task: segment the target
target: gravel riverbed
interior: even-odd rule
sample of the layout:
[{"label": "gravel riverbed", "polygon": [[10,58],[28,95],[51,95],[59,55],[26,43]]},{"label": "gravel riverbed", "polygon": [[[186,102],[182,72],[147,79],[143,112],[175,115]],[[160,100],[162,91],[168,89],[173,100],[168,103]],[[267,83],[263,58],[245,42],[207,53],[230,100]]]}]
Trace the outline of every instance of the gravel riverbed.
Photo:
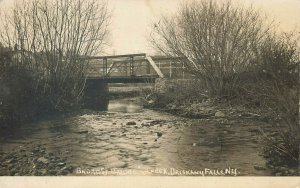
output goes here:
[{"label": "gravel riverbed", "polygon": [[[162,112],[145,109],[134,99],[111,100],[108,112],[85,111],[70,117],[59,117],[22,126],[18,131],[1,137],[0,158],[0,175],[13,175],[17,176],[32,175],[86,175],[85,170],[97,169],[106,170],[116,169],[133,170],[150,175],[169,175],[170,169],[174,172],[191,171],[207,171],[206,175],[225,175],[216,173],[222,170],[235,169],[237,174],[230,173],[227,175],[271,175],[271,171],[265,166],[266,160],[262,157],[259,131],[259,127],[268,127],[267,123],[251,118],[229,118],[221,113],[201,119],[191,119],[179,117]],[[185,175],[174,173],[170,175]]]}]

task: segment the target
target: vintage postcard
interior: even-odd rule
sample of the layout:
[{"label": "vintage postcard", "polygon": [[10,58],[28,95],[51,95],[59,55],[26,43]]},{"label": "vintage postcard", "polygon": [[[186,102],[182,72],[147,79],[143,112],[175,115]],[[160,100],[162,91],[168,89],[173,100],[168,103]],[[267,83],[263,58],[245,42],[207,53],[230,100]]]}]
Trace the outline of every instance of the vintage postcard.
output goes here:
[{"label": "vintage postcard", "polygon": [[107,178],[117,178],[143,182],[142,177],[147,182],[154,178],[176,178],[167,180],[175,187],[193,177],[193,181],[204,182],[213,177],[227,181],[223,186],[229,186],[227,178],[254,177],[290,177],[289,186],[296,187],[300,185],[293,177],[299,176],[299,161],[300,127],[299,122],[300,0],[292,0],[108,0],[0,0],[0,175],[8,188],[10,181],[21,179],[25,176],[60,177],[72,177],[73,183],[83,177],[92,178],[98,182]]}]

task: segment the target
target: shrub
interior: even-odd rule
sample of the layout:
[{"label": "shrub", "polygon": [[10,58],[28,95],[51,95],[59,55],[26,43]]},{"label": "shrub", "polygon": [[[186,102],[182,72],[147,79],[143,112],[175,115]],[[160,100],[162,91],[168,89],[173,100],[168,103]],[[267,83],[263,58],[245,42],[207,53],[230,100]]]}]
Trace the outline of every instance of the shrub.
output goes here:
[{"label": "shrub", "polygon": [[203,84],[198,80],[173,80],[161,79],[156,82],[155,86],[151,89],[146,89],[143,94],[145,101],[145,106],[159,108],[169,108],[172,106],[174,106],[170,108],[175,108],[175,106],[180,106],[184,104],[190,104],[194,102],[200,102],[204,99],[208,98],[207,92],[202,86]]},{"label": "shrub", "polygon": [[297,168],[299,163],[299,146],[300,140],[299,109],[299,56],[297,44],[297,41],[292,40],[292,35],[284,35],[279,38],[270,38],[262,47],[260,55],[259,72],[264,74],[256,77],[259,83],[260,89],[257,89],[253,97],[257,97],[261,102],[263,99],[262,107],[272,112],[274,118],[269,120],[273,124],[274,131],[272,134],[264,133],[265,143],[264,147],[265,151],[265,155],[268,159],[268,164],[271,166],[285,166]]},{"label": "shrub", "polygon": [[264,146],[265,155],[268,160],[268,165],[276,167],[285,166],[297,168],[299,164],[299,152],[300,134],[299,115],[298,117],[299,109],[299,95],[298,88],[299,90],[299,85],[292,88],[289,88],[284,85],[275,85],[272,91],[273,93],[273,103],[269,109],[271,109],[273,113],[274,120],[270,120],[274,129],[273,132],[264,132],[263,134],[265,139]]},{"label": "shrub", "polygon": [[0,125],[15,123],[23,120],[31,118],[36,111],[34,107],[34,97],[32,94],[32,87],[33,79],[31,74],[22,67],[11,66],[12,56],[12,52],[9,48],[0,47],[0,68],[1,72],[0,77]]},{"label": "shrub", "polygon": [[54,1],[42,0],[29,0],[15,3],[13,9],[5,15],[4,20],[1,24],[0,29],[0,41],[7,46],[13,48],[14,57],[12,62],[15,66],[24,68],[29,71],[33,78],[32,87],[32,95],[34,96],[36,103],[42,111],[51,111],[53,110],[64,111],[80,105],[83,94],[85,83],[87,63],[82,57],[94,55],[101,52],[102,48],[106,42],[108,34],[108,26],[110,22],[110,14],[106,3],[93,0],[84,1],[82,0],[60,0]]},{"label": "shrub", "polygon": [[255,10],[250,7],[246,8],[235,6],[231,1],[221,2],[214,0],[202,0],[200,1],[194,1],[184,4],[180,7],[175,15],[162,17],[158,24],[154,25],[153,33],[151,39],[153,46],[161,52],[167,55],[172,56],[182,57],[186,68],[199,79],[201,79],[203,85],[205,85],[210,96],[228,96],[232,95],[240,81],[239,75],[249,71],[253,65],[253,60],[255,59],[257,49],[260,44],[267,36],[268,32],[272,27],[266,24],[266,20]]}]

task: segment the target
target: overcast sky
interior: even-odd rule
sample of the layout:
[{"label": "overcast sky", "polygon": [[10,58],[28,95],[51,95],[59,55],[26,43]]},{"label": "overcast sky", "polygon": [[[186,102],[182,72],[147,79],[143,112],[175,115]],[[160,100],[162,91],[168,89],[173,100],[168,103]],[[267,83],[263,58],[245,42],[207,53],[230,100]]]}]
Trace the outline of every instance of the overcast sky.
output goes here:
[{"label": "overcast sky", "polygon": [[[149,52],[152,51],[147,42],[147,35],[149,34],[152,21],[157,20],[161,14],[176,12],[176,10],[183,0],[109,0],[108,2],[113,11],[113,22],[111,26],[112,33],[111,38],[111,47],[107,51],[108,55],[113,53],[118,54],[130,53]],[[264,11],[276,20],[281,23],[279,30],[290,31],[298,27],[300,32],[300,0],[235,0],[246,4],[250,3]],[[13,0],[2,0],[0,6],[4,6],[13,2]]]}]

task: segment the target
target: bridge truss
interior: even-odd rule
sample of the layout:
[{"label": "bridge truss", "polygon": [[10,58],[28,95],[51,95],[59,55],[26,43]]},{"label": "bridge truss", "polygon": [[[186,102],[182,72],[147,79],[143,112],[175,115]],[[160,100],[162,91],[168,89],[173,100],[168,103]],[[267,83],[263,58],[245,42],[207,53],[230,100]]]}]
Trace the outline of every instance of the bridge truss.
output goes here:
[{"label": "bridge truss", "polygon": [[173,78],[184,79],[191,76],[187,73],[183,63],[179,60],[183,59],[178,57],[154,56],[150,56],[145,53],[140,53],[138,54],[112,55],[113,56],[94,56],[83,58],[89,61],[89,65],[86,73],[89,79],[102,79],[107,82],[114,83],[143,82],[153,82],[157,78]]}]

